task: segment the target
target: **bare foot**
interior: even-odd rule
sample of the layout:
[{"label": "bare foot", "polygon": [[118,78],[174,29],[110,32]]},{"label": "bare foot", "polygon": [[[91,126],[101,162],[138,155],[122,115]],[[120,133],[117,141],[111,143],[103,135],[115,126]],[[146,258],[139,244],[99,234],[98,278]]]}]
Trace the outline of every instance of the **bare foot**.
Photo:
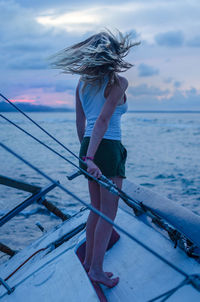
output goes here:
[{"label": "bare foot", "polygon": [[[83,266],[87,273],[89,272],[90,266],[88,266],[83,263]],[[111,272],[104,272],[107,277],[109,278],[113,276],[113,273]]]},{"label": "bare foot", "polygon": [[107,277],[104,273],[100,273],[90,272],[89,270],[88,275],[91,281],[95,282],[100,283],[110,288],[112,288],[117,285],[119,281],[119,277],[111,279]]}]

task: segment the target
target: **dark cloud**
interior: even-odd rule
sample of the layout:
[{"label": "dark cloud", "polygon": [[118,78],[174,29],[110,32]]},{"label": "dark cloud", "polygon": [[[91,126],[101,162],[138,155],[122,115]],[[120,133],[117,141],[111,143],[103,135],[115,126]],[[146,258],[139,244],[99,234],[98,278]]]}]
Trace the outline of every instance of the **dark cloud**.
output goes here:
[{"label": "dark cloud", "polygon": [[12,69],[23,70],[30,69],[30,70],[34,69],[39,70],[43,69],[43,70],[48,68],[48,64],[45,62],[45,58],[43,58],[40,56],[35,56],[23,54],[19,55],[16,57],[10,58],[6,63],[7,68]]},{"label": "dark cloud", "polygon": [[161,33],[160,33],[155,36],[155,40],[158,45],[160,46],[175,47],[179,47],[183,45],[184,41],[184,35],[182,31],[167,31],[169,32]]},{"label": "dark cloud", "polygon": [[1,22],[0,33],[1,45],[0,60],[1,68],[6,69],[6,68],[21,69],[37,69],[39,70],[47,68],[47,57],[66,46],[67,42],[72,41],[72,43],[75,39],[72,35],[63,30],[50,29],[39,24],[36,20],[36,15],[32,9],[22,7],[17,3],[11,0],[10,0],[0,2],[0,14]]},{"label": "dark cloud", "polygon": [[[36,0],[32,1],[22,0],[0,0],[0,18],[1,22],[0,33],[1,48],[0,57],[1,75],[0,85],[6,93],[13,95],[21,95],[25,93],[36,96],[42,91],[41,102],[42,104],[44,95],[61,95],[65,91],[72,95],[76,86],[77,78],[67,75],[62,75],[57,71],[48,69],[47,57],[63,48],[89,36],[101,27],[118,28],[124,32],[135,29],[141,35],[136,34],[136,40],[143,40],[142,45],[129,54],[134,62],[147,62],[147,64],[140,64],[138,69],[140,80],[148,81],[149,86],[145,84],[129,88],[130,99],[136,99],[145,109],[145,104],[154,103],[155,107],[164,97],[166,106],[176,104],[182,105],[184,100],[187,107],[190,99],[198,104],[199,94],[194,88],[184,92],[183,82],[195,87],[198,70],[196,62],[198,58],[198,49],[194,48],[200,46],[199,25],[200,6],[197,0],[181,2],[181,4],[177,1],[133,0],[122,2],[118,0],[104,1],[96,0],[92,2],[88,0],[78,0],[73,2],[68,0]],[[45,17],[55,19],[69,13],[87,13],[88,10],[98,18],[85,26],[79,19],[70,21],[68,26],[46,25],[39,22],[38,17]],[[173,89],[171,92],[157,87],[157,77],[152,77],[159,74],[162,76],[164,82]],[[187,60],[190,64],[190,73],[180,73],[178,67]],[[127,73],[131,83],[136,72],[132,69]],[[176,92],[172,98],[168,100],[168,92],[170,96],[174,88]],[[184,46],[180,49],[174,48],[182,45],[191,47],[189,52]],[[176,57],[179,65],[175,65]],[[168,46],[162,48],[157,45]],[[155,37],[156,43],[152,43]]]},{"label": "dark cloud", "polygon": [[168,99],[164,100],[165,104],[169,106],[169,108],[175,109],[188,110],[194,110],[198,109],[199,111],[200,101],[200,91],[194,88],[192,88],[190,89],[185,91],[175,90],[174,94]]},{"label": "dark cloud", "polygon": [[167,77],[169,78],[165,78],[163,81],[164,83],[168,83],[167,84],[172,82],[173,80],[173,78],[171,77]]},{"label": "dark cloud", "polygon": [[[195,96],[199,96],[199,94],[196,88],[192,87],[190,89],[186,91],[187,98],[188,97]],[[199,101],[200,103],[200,98]]]},{"label": "dark cloud", "polygon": [[134,96],[140,97],[147,96],[152,96],[156,97],[165,96],[169,94],[169,90],[168,89],[164,90],[161,90],[160,88],[153,86],[149,86],[146,84],[142,84],[135,87],[129,87],[128,89],[128,93]]},{"label": "dark cloud", "polygon": [[56,83],[54,90],[55,88],[55,92],[65,92],[67,89],[68,93],[70,91],[73,93],[75,89],[75,87],[73,86],[70,87],[67,83],[68,82],[60,82]]},{"label": "dark cloud", "polygon": [[187,41],[186,45],[190,47],[200,47],[200,35],[196,36],[191,39]]},{"label": "dark cloud", "polygon": [[179,81],[175,81],[174,83],[174,87],[179,88],[181,86],[181,82]]},{"label": "dark cloud", "polygon": [[[43,1],[39,0],[30,1],[24,0],[14,0],[23,7],[29,8],[40,9],[46,9],[62,7],[63,8],[67,7],[69,9],[80,8],[80,6],[90,6],[91,8],[91,1],[85,1],[81,0],[73,1],[74,2],[67,0],[47,0]],[[121,4],[121,0],[109,0],[109,4]],[[92,3],[93,5],[97,4],[101,4],[102,6],[102,1],[98,0],[93,0]],[[131,2],[134,0],[129,0],[125,3]]]},{"label": "dark cloud", "polygon": [[131,87],[128,89],[129,95],[128,93],[129,105],[129,109],[132,110],[199,110],[200,106],[200,91],[194,88],[185,91],[175,90],[172,96],[168,96],[169,90],[161,90],[157,87],[147,86],[145,83],[136,87]]},{"label": "dark cloud", "polygon": [[138,73],[139,71],[138,75],[141,77],[147,77],[155,75],[158,75],[159,74],[159,70],[158,69],[146,64],[140,64],[138,67]]},{"label": "dark cloud", "polygon": [[53,83],[49,82],[36,82],[30,85],[30,88],[41,88],[44,90],[42,91],[51,92],[64,92],[68,91],[69,92],[71,91],[73,95],[75,88],[75,83],[73,86],[71,82],[70,86],[67,81],[58,81]]}]

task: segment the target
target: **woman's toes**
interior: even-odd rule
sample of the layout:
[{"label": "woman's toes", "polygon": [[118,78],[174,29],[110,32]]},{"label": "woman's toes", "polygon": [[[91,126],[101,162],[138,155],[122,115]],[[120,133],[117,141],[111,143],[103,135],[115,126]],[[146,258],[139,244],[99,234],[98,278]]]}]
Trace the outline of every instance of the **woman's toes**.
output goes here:
[{"label": "woman's toes", "polygon": [[111,279],[112,281],[112,285],[108,287],[112,288],[118,284],[119,282],[119,277]]},{"label": "woman's toes", "polygon": [[113,276],[113,273],[111,272],[105,272],[106,276],[110,278],[111,277]]},{"label": "woman's toes", "polygon": [[108,288],[112,288],[117,285],[119,281],[119,277],[111,279],[107,277],[105,273],[103,274],[98,275],[92,274],[89,271],[88,275],[91,281],[99,283],[104,285],[108,287]]}]

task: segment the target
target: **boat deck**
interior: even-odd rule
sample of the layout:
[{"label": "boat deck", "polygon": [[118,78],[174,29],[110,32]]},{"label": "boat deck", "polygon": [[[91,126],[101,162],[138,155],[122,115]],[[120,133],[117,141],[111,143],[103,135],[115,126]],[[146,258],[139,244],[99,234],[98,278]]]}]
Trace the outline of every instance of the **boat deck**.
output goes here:
[{"label": "boat deck", "polygon": [[[114,289],[108,289],[102,285],[103,291],[109,302],[119,302],[123,301],[130,302],[146,302],[163,293],[177,286],[180,282],[184,280],[184,277],[152,254],[136,243],[131,240],[126,236],[119,233],[121,237],[111,250],[107,251],[105,258],[105,270],[113,271],[115,275],[120,277],[120,282]],[[200,273],[200,266],[194,259],[188,258],[184,252],[179,248],[175,249],[172,242],[163,236],[163,235],[130,214],[119,209],[116,219],[116,223],[122,227],[166,259],[174,264],[189,274]],[[168,300],[169,302],[174,301],[188,302],[189,301],[196,302],[200,301],[200,293],[190,285],[186,285],[180,289]]]},{"label": "boat deck", "polygon": [[[85,231],[83,230],[72,238],[55,249],[47,253],[47,250],[41,251],[32,258],[13,275],[7,282],[10,287],[15,286],[15,290],[9,295],[4,287],[0,285],[0,298],[2,302],[20,302],[25,301],[28,296],[30,302],[36,301],[61,302],[65,301],[76,302],[83,301],[94,302],[99,300],[93,287],[76,254],[77,247],[83,243],[85,236]],[[109,289],[102,285],[101,287],[108,302],[146,302],[153,298],[178,285],[184,278],[183,276],[136,243],[123,234],[119,232],[120,238],[111,249],[107,251],[105,257],[104,270],[113,272],[115,276],[120,276],[120,282],[116,287]],[[180,248],[174,249],[172,242],[150,226],[142,221],[141,217],[137,218],[127,210],[120,207],[116,219],[116,223],[157,252],[166,259],[174,264],[189,274],[200,273],[200,266],[194,259],[188,258]],[[26,259],[36,251],[47,246],[87,220],[88,211],[83,211],[68,221],[64,222],[41,237],[32,244],[17,254],[0,267],[0,277],[4,279],[12,272]],[[179,302],[200,302],[200,293],[190,285],[186,285],[177,291],[169,300]]]},{"label": "boat deck", "polygon": [[[99,300],[94,289],[76,255],[74,249],[80,234],[78,234],[69,240],[47,254],[47,251],[41,251],[32,258],[13,275],[7,282],[10,287],[15,286],[15,290],[9,295],[4,287],[0,285],[0,298],[2,302],[20,302],[28,300],[30,302],[40,301],[47,302],[59,302],[68,301],[72,302],[83,301],[94,302]],[[53,242],[80,224],[86,221],[88,213],[88,211],[85,211],[70,220],[65,222],[53,229],[20,252],[0,267],[0,277],[4,279],[20,265],[26,259],[36,251],[46,246],[51,242]]]}]

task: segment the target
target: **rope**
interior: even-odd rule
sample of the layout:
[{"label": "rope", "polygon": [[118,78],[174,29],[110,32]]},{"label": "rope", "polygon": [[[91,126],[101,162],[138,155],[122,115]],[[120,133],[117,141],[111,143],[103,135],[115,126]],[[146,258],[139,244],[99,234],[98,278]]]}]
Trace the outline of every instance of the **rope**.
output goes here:
[{"label": "rope", "polygon": [[124,234],[135,242],[142,246],[145,249],[151,253],[165,263],[178,272],[184,276],[189,278],[189,275],[181,269],[160,255],[145,244],[136,238],[128,232],[115,223],[108,217],[101,212],[78,197],[73,193],[60,184],[58,183],[42,171],[23,158],[8,147],[5,144],[1,143],[0,144],[1,147],[6,150],[20,160],[30,167],[44,177],[54,184],[56,184],[62,190],[66,193],[71,196],[96,214],[115,227]]},{"label": "rope", "polygon": [[48,248],[42,248],[40,249],[35,252],[30,256],[20,265],[8,276],[6,277],[4,281],[7,281],[12,275],[16,273],[16,271],[17,271],[27,262],[35,255],[40,252],[45,250]]},{"label": "rope", "polygon": [[60,238],[54,242],[49,244],[47,247],[43,248],[40,249],[36,251],[25,260],[11,273],[3,280],[6,281],[11,277],[23,266],[34,256],[40,252],[43,251],[50,249],[51,250],[58,247],[59,246],[64,242],[67,240],[68,240],[74,235],[81,231],[81,230],[85,228],[86,223],[83,223],[77,227],[73,230],[68,233]]}]

